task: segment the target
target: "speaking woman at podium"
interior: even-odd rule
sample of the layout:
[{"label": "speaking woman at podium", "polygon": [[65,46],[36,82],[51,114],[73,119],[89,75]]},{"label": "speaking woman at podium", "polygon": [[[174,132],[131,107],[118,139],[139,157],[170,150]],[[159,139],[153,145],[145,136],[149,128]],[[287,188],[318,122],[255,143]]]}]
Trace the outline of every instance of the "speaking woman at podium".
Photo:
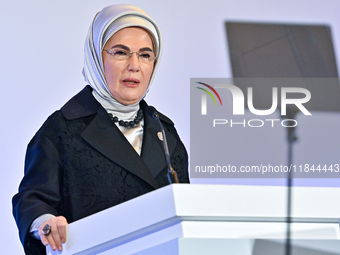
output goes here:
[{"label": "speaking woman at podium", "polygon": [[[173,123],[168,117],[159,112],[157,120],[147,113],[148,105],[143,99],[149,90],[159,64],[163,45],[160,29],[153,19],[141,9],[130,5],[113,5],[105,8],[96,14],[87,34],[84,53],[85,57],[83,73],[87,86],[48,118],[29,143],[25,160],[25,174],[19,187],[19,191],[13,198],[13,212],[19,231],[20,239],[27,254],[45,254],[45,245],[51,245],[53,250],[62,250],[62,243],[67,241],[65,225],[169,184],[167,161],[164,155],[163,142],[166,138],[172,167],[176,170],[179,182],[189,182],[188,171],[188,158],[186,150],[177,133]],[[164,128],[165,138],[161,131],[159,120]]]}]

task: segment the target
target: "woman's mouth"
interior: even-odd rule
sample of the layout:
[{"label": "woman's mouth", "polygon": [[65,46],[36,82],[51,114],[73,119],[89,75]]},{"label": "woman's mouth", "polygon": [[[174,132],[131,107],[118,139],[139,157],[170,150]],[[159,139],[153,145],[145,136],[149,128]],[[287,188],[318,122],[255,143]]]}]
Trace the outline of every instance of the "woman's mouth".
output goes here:
[{"label": "woman's mouth", "polygon": [[129,78],[122,80],[123,84],[130,87],[135,87],[139,85],[140,83],[141,82],[137,79]]}]

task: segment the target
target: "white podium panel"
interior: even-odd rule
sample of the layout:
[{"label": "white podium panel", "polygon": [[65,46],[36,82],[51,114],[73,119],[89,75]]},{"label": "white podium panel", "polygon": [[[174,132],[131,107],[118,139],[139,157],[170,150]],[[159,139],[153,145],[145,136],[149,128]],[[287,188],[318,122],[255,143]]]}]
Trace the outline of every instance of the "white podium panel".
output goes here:
[{"label": "white podium panel", "polygon": [[[149,193],[70,224],[68,228],[68,239],[61,254],[65,255],[75,254],[79,255],[92,254],[160,254],[155,251],[163,248],[166,255],[165,247],[169,247],[173,254],[191,254],[184,252],[193,246],[200,247],[205,243],[207,248],[217,242],[225,252],[227,246],[229,254],[255,255],[256,249],[263,251],[259,248],[267,244],[268,247],[282,247],[286,234],[286,203],[287,191],[285,187],[219,185],[203,185],[173,184]],[[291,190],[293,194],[292,209],[292,243],[295,248],[331,252],[339,247],[340,239],[339,227],[340,209],[340,191],[336,188],[323,188],[295,187]],[[323,241],[316,246],[307,247],[295,242],[300,240],[311,241],[310,245],[318,240]],[[239,246],[238,253],[232,253],[235,246]],[[52,251],[47,248],[48,254],[60,254]]]},{"label": "white podium panel", "polygon": [[[185,255],[259,255],[285,255],[285,244],[283,240],[247,239],[215,239],[211,238],[207,239],[178,238],[133,254],[134,255],[172,255],[176,254]],[[293,240],[292,244],[291,255],[332,255],[339,254],[340,248],[340,242],[336,240],[324,240],[315,242],[315,240],[299,240],[299,242]],[[115,253],[106,253],[110,255]]]}]

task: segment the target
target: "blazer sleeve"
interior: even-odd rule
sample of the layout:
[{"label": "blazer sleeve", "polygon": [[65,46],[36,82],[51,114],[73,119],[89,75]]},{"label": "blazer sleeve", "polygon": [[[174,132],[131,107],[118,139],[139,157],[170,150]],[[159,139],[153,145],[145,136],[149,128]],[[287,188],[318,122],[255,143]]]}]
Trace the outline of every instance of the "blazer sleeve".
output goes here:
[{"label": "blazer sleeve", "polygon": [[45,254],[45,248],[40,240],[35,239],[29,232],[30,226],[35,219],[41,215],[48,214],[58,215],[58,209],[61,199],[60,180],[61,164],[59,155],[54,145],[46,136],[42,135],[38,132],[28,145],[25,161],[25,174],[20,184],[18,193],[12,198],[13,208],[13,214],[19,230],[20,239],[24,247],[26,254]]},{"label": "blazer sleeve", "polygon": [[171,131],[176,138],[177,140],[177,145],[175,151],[175,152],[171,157],[171,162],[172,166],[177,173],[178,179],[180,183],[190,183],[188,168],[188,155],[186,149],[177,132],[175,128],[173,127]]}]

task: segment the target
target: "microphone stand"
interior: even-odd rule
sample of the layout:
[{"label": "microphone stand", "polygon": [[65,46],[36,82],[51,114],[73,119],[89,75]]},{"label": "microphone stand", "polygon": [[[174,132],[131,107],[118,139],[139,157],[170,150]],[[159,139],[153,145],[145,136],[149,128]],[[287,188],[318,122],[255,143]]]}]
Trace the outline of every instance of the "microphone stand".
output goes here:
[{"label": "microphone stand", "polygon": [[168,148],[167,143],[165,132],[163,126],[160,121],[158,113],[154,107],[150,106],[147,109],[147,113],[153,118],[157,120],[161,129],[163,138],[163,143],[166,160],[168,168],[168,172],[167,176],[170,184],[175,183],[179,183],[176,171],[172,168],[170,160],[170,156]]},{"label": "microphone stand", "polygon": [[175,183],[179,183],[176,171],[175,171],[171,165],[170,158],[169,150],[168,149],[166,137],[163,126],[162,125],[159,119],[160,118],[157,118],[158,122],[161,127],[162,134],[163,138],[163,144],[166,158],[168,169],[168,175],[167,173],[168,179],[170,184]]},{"label": "microphone stand", "polygon": [[[287,216],[286,218],[287,226],[285,250],[285,255],[290,255],[291,253],[291,213],[292,185],[292,172],[290,171],[288,172],[287,183]],[[293,144],[297,139],[295,131],[296,131],[295,127],[286,127],[287,131],[288,151],[288,166],[289,168],[292,163],[293,159]],[[287,107],[287,113],[286,115],[288,119],[293,119],[295,118],[298,111],[298,109],[295,105],[293,106],[291,105]],[[295,123],[293,121],[289,121],[290,126],[291,126]]]}]

